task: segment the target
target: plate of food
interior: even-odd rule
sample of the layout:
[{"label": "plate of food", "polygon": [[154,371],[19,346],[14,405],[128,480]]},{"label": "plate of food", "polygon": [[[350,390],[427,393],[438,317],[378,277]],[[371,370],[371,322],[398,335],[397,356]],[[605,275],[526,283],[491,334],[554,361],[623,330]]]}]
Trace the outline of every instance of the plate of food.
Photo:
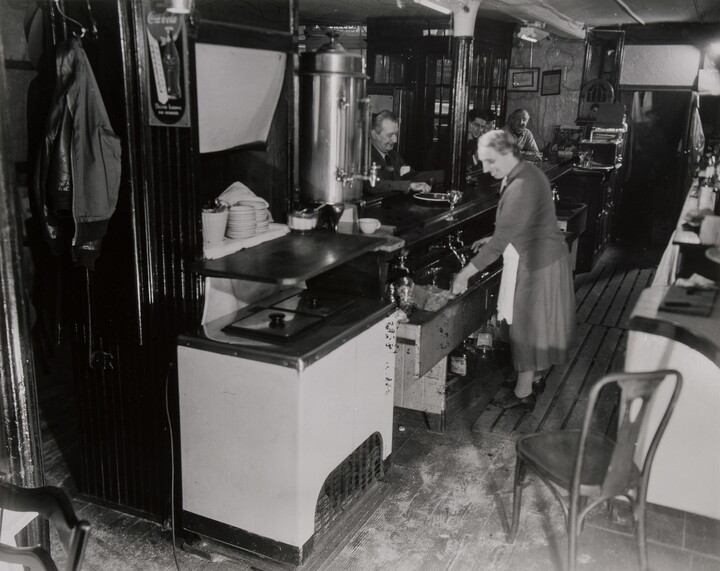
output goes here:
[{"label": "plate of food", "polygon": [[419,192],[421,193],[413,194],[414,198],[423,201],[436,203],[443,202],[450,202],[449,193],[437,192]]}]

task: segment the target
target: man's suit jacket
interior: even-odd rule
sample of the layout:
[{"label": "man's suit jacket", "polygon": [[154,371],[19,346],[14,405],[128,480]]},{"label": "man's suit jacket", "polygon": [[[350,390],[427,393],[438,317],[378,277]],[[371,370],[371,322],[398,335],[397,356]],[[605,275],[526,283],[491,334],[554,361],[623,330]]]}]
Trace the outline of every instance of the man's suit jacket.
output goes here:
[{"label": "man's suit jacket", "polygon": [[[401,180],[401,167],[406,166],[405,162],[399,153],[394,149],[387,153],[389,159],[389,166],[384,156],[378,151],[374,145],[371,145],[371,161],[378,164],[381,167],[378,172],[378,176],[380,180]],[[413,172],[411,168],[404,178],[407,179]]]}]

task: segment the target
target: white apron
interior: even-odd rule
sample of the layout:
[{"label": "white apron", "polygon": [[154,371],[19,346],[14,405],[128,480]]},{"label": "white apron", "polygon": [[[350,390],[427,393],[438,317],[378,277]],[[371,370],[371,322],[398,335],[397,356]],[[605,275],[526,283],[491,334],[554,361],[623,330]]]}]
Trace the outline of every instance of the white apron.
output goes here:
[{"label": "white apron", "polygon": [[[510,242],[506,247],[503,253],[503,267],[497,305],[498,320],[500,321],[504,319],[508,324],[512,324],[513,318],[513,311],[516,281],[519,261],[519,254],[513,245]],[[507,184],[507,178],[504,178],[501,184],[500,194],[503,192]]]},{"label": "white apron", "polygon": [[503,267],[497,305],[498,320],[504,319],[508,324],[512,324],[513,320],[513,311],[516,283],[519,261],[519,254],[512,244],[508,244],[503,253]]}]

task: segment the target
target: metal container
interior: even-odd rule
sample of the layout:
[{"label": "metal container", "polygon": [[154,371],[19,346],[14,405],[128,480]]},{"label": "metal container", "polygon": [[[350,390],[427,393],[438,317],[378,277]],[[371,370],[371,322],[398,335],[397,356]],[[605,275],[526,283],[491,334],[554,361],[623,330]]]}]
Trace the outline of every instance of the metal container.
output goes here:
[{"label": "metal container", "polygon": [[300,92],[299,111],[300,201],[304,204],[337,204],[357,202],[362,198],[363,181],[367,176],[369,157],[370,102],[366,95],[366,78],[362,56],[345,51],[332,37],[330,43],[315,52],[300,54]]}]

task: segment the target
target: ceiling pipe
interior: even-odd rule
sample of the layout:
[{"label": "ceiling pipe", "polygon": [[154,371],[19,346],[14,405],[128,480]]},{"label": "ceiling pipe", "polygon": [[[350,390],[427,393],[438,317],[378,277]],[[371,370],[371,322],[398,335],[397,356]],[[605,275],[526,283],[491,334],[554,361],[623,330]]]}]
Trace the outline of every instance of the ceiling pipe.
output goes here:
[{"label": "ceiling pipe", "polygon": [[450,123],[451,144],[450,167],[448,190],[462,190],[465,182],[465,171],[467,115],[469,103],[469,76],[476,17],[482,0],[467,0],[454,8],[452,23],[453,30],[452,47],[453,75],[453,85],[451,94]]},{"label": "ceiling pipe", "polygon": [[622,0],[615,0],[616,3],[631,17],[637,22],[643,26],[647,23],[641,18]]}]

